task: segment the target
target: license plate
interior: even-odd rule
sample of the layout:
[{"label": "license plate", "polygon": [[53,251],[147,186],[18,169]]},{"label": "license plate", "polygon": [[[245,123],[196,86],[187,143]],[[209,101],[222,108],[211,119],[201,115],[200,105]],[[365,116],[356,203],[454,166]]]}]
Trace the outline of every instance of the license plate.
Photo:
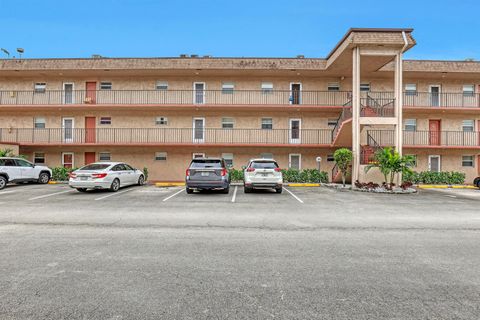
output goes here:
[{"label": "license plate", "polygon": [[80,177],[80,180],[85,181],[83,180],[88,180],[88,177],[82,177],[84,176]]},{"label": "license plate", "polygon": [[201,176],[209,176],[209,172],[201,172]]},{"label": "license plate", "polygon": [[268,176],[268,173],[262,173],[261,175],[264,177]]}]

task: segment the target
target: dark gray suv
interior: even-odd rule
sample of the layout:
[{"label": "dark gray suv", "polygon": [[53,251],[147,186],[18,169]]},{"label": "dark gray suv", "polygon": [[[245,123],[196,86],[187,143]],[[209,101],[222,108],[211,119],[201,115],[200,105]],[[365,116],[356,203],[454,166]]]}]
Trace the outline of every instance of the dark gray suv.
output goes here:
[{"label": "dark gray suv", "polygon": [[219,158],[194,158],[186,171],[186,176],[185,180],[186,184],[186,192],[189,194],[193,193],[194,189],[201,190],[206,190],[221,189],[224,193],[228,194],[229,192],[230,179],[227,167],[223,159]]}]

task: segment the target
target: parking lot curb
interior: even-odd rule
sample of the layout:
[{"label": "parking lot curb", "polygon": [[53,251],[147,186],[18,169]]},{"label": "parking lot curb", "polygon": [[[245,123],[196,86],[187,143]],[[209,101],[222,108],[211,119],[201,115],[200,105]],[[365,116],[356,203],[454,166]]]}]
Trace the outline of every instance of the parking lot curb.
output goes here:
[{"label": "parking lot curb", "polygon": [[469,185],[417,185],[418,188],[423,189],[478,189],[477,187]]},{"label": "parking lot curb", "polygon": [[65,181],[49,181],[48,184],[66,184],[69,182]]},{"label": "parking lot curb", "polygon": [[158,182],[154,184],[157,187],[176,187],[185,186],[185,183],[183,182]]},{"label": "parking lot curb", "polygon": [[288,183],[283,185],[293,187],[319,187],[322,185],[319,183]]}]

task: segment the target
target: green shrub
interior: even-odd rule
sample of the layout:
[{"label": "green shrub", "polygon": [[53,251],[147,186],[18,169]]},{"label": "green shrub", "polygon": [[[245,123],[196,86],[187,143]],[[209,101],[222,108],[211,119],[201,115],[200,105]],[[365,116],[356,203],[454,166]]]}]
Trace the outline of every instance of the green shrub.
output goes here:
[{"label": "green shrub", "polygon": [[50,169],[52,169],[52,178],[50,178],[54,181],[68,181],[69,177],[69,173],[77,169],[75,168],[71,169],[62,167],[55,167]]},{"label": "green shrub", "polygon": [[230,176],[230,180],[233,181],[237,182],[239,181],[243,181],[244,177],[243,176],[243,170],[233,169],[235,168],[230,168],[229,171]]},{"label": "green shrub", "polygon": [[415,172],[407,173],[403,175],[403,181],[407,182],[411,182],[417,184],[421,183],[426,184],[447,184],[451,185],[456,184],[464,184],[465,180],[465,173],[452,171],[450,172],[436,172],[424,171],[422,172]]},{"label": "green shrub", "polygon": [[147,167],[144,167],[143,170],[143,172],[145,180],[146,181],[148,180],[149,172]]}]

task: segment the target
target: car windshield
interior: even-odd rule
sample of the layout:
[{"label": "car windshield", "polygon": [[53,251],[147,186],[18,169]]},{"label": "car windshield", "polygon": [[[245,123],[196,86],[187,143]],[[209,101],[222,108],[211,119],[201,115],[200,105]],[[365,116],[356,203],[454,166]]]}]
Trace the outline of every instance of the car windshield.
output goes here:
[{"label": "car windshield", "polygon": [[213,160],[204,159],[200,160],[193,160],[190,166],[190,168],[196,169],[197,168],[221,168],[222,166],[221,160],[215,159],[217,160]]},{"label": "car windshield", "polygon": [[255,169],[273,169],[278,168],[278,166],[276,162],[270,161],[254,161],[256,162],[252,162],[250,166]]},{"label": "car windshield", "polygon": [[92,164],[85,166],[79,169],[80,170],[103,170],[109,167],[111,165],[107,164]]}]

